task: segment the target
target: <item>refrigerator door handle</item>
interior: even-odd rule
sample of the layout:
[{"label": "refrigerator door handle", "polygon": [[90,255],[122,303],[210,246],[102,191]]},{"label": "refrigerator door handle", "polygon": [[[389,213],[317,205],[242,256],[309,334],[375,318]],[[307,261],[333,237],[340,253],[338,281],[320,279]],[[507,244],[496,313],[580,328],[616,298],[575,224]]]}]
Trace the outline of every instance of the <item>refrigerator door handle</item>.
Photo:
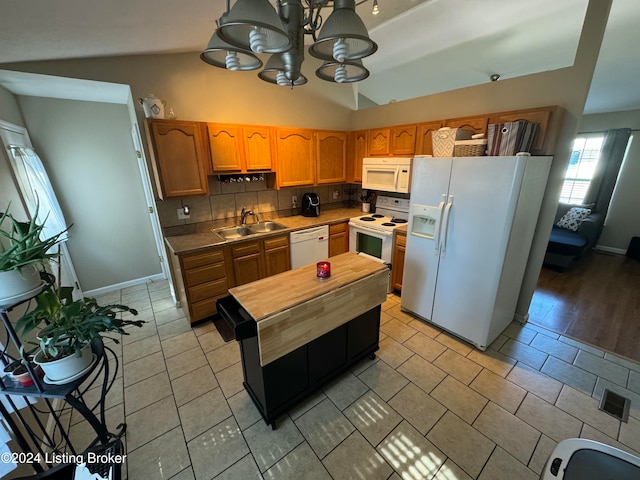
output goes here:
[{"label": "refrigerator door handle", "polygon": [[435,228],[435,242],[434,254],[439,256],[440,252],[440,239],[441,227],[443,216],[443,212],[445,204],[446,204],[447,196],[446,194],[442,194],[442,199],[438,206],[438,222]]},{"label": "refrigerator door handle", "polygon": [[448,225],[450,217],[450,212],[452,207],[454,196],[449,194],[449,200],[445,208],[444,212],[444,216],[443,225],[441,231],[444,232],[440,235],[442,239],[442,243],[440,248],[441,254],[445,254],[448,234]]}]

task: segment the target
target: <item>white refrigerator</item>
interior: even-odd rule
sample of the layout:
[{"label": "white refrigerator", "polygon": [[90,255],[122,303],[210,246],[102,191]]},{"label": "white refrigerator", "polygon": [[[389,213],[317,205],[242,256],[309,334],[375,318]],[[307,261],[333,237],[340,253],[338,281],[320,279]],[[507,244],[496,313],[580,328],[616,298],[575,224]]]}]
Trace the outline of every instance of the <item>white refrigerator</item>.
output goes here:
[{"label": "white refrigerator", "polygon": [[401,308],[435,324],[484,350],[514,319],[516,306],[546,185],[552,158],[520,155],[511,157],[461,157],[445,158],[415,157],[413,164],[411,195],[401,300]]}]

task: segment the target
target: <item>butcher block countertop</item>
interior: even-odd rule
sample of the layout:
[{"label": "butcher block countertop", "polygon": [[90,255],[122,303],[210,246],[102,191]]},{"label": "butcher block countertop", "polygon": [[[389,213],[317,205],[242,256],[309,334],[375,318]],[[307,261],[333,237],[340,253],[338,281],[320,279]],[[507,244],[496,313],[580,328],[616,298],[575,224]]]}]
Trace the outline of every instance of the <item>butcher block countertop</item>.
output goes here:
[{"label": "butcher block countertop", "polygon": [[316,278],[316,264],[306,266],[230,289],[229,293],[233,296],[257,323],[259,348],[262,367],[271,362],[379,305],[385,301],[389,274],[388,267],[381,263],[353,253],[345,253],[330,258],[331,276],[325,279]]},{"label": "butcher block countertop", "polygon": [[233,242],[262,238],[266,236],[287,234],[292,231],[328,224],[338,223],[346,221],[353,217],[358,216],[362,212],[357,208],[336,208],[321,210],[320,217],[306,217],[299,215],[278,217],[275,211],[260,216],[261,221],[271,220],[285,225],[287,229],[243,237],[236,240],[225,240],[210,230],[239,225],[239,219],[226,219],[165,228],[165,243],[173,254],[181,255],[212,247],[224,245]]}]

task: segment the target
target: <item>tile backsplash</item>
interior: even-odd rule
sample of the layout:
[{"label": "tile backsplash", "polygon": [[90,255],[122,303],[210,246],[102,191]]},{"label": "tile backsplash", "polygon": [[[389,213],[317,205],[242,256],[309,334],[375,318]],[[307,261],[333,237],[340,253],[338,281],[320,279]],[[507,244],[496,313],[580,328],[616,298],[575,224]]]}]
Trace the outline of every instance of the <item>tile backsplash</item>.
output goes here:
[{"label": "tile backsplash", "polygon": [[[320,197],[321,205],[336,207],[343,206],[343,201],[350,199],[356,200],[360,190],[359,185],[340,184],[339,185],[275,189],[267,187],[268,181],[266,175],[264,180],[245,182],[225,183],[216,176],[208,176],[210,196],[193,196],[157,201],[157,207],[161,225],[165,227],[177,226],[223,219],[234,219],[239,216],[243,207],[254,211],[259,214],[267,214],[280,211],[291,215],[292,205],[292,196],[297,194],[298,202],[298,208],[296,213],[300,213],[300,203],[304,192],[316,192]],[[185,205],[190,207],[190,218],[185,220],[178,220],[177,211]],[[356,188],[357,192],[349,196],[347,190]],[[338,197],[334,200],[333,191],[338,191]]]}]

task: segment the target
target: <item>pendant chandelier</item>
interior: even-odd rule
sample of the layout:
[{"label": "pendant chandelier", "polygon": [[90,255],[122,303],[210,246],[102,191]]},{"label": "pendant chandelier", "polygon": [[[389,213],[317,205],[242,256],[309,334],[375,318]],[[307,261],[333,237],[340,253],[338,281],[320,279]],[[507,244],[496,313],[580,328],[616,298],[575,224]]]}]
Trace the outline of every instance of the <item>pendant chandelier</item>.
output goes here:
[{"label": "pendant chandelier", "polygon": [[[218,22],[218,27],[213,34],[206,49],[200,55],[202,60],[214,66],[234,71],[253,70],[259,69],[264,64],[256,54],[265,53],[271,55],[264,68],[258,75],[262,80],[279,85],[292,87],[307,83],[307,79],[301,72],[301,66],[304,59],[304,34],[312,35],[314,42],[308,50],[311,55],[324,61],[321,67],[316,71],[316,75],[323,80],[340,83],[348,83],[360,81],[368,77],[369,72],[360,60],[374,53],[378,47],[369,37],[366,27],[355,11],[356,0],[277,0],[277,12],[267,0],[237,0],[232,8],[227,0],[227,9]],[[331,14],[323,21],[322,10],[330,5],[334,6]],[[374,0],[372,13],[378,13],[378,1]]]}]

